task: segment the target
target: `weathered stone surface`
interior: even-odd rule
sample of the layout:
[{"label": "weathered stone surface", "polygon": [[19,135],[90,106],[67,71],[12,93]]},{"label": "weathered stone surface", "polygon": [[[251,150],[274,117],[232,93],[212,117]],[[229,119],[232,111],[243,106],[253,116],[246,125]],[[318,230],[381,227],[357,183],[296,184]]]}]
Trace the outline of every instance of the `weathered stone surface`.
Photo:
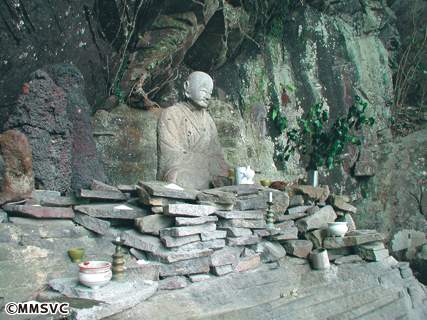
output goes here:
[{"label": "weathered stone surface", "polygon": [[218,189],[209,189],[205,190],[197,196],[198,201],[208,201],[216,203],[229,204],[235,204],[236,202],[236,195],[232,193],[228,192],[225,192]]},{"label": "weathered stone surface", "polygon": [[415,257],[416,253],[420,247],[427,243],[427,240],[424,232],[413,230],[404,229],[396,233],[391,241],[391,247],[393,252],[397,252],[401,251],[406,250],[405,254],[405,258],[409,260],[413,259]]},{"label": "weathered stone surface", "polygon": [[121,191],[121,192],[128,193],[132,193],[137,191],[138,186],[136,185],[131,185],[119,184],[118,186],[117,184],[117,189]]},{"label": "weathered stone surface", "polygon": [[[333,249],[338,248],[358,245],[366,243],[380,241],[384,241],[387,239],[387,235],[382,233],[374,233],[354,235],[349,234],[344,237],[328,237],[324,239],[323,243],[323,247],[327,249]],[[360,231],[362,230],[357,230]]]},{"label": "weathered stone surface", "polygon": [[160,276],[162,277],[180,275],[198,274],[203,273],[208,273],[210,268],[209,267],[209,257],[205,256],[205,257],[188,260],[180,261],[168,264],[162,264],[160,272]]},{"label": "weathered stone surface", "polygon": [[313,243],[311,241],[307,240],[289,240],[281,242],[282,246],[286,249],[286,253],[296,256],[300,258],[307,259],[309,254],[311,251],[313,247]]},{"label": "weathered stone surface", "polygon": [[211,278],[210,275],[206,274],[190,274],[192,275],[188,275],[190,282],[194,283],[197,282],[205,281],[210,279]]},{"label": "weathered stone surface", "polygon": [[225,248],[218,250],[214,251],[212,255],[209,258],[210,266],[212,267],[216,267],[226,265],[236,265],[239,261],[239,257],[242,251],[243,250],[235,248],[229,247],[225,247]]},{"label": "weathered stone surface", "polygon": [[327,201],[335,208],[344,211],[355,213],[357,212],[357,208],[347,203],[349,201],[345,201],[349,198],[345,198],[341,196],[334,195],[330,195]]},{"label": "weathered stone surface", "polygon": [[232,272],[234,271],[234,269],[233,265],[229,264],[228,265],[224,265],[220,266],[212,267],[211,268],[212,273],[217,276],[221,276]]},{"label": "weathered stone surface", "polygon": [[335,264],[338,265],[346,264],[351,263],[359,263],[363,262],[362,258],[357,255],[348,255],[350,256],[345,256],[337,258],[334,261]]},{"label": "weathered stone surface", "polygon": [[264,196],[260,195],[259,196],[248,199],[243,200],[237,199],[235,206],[236,209],[241,211],[248,210],[258,210],[262,209],[263,210],[267,210],[268,206],[266,202],[267,199]]},{"label": "weathered stone surface", "polygon": [[77,189],[76,192],[76,196],[79,198],[90,198],[97,199],[110,200],[114,200],[125,201],[129,199],[129,197],[127,194],[120,192],[111,191],[93,190]]},{"label": "weathered stone surface", "polygon": [[185,226],[177,227],[167,228],[160,230],[160,234],[163,238],[165,236],[180,237],[197,234],[199,234],[202,232],[208,232],[216,230],[216,224],[213,222],[209,222],[202,225],[189,226]]},{"label": "weathered stone surface", "polygon": [[228,237],[239,237],[243,236],[252,235],[253,233],[251,229],[247,228],[243,228],[227,227],[218,227],[218,229],[222,229],[226,231]]},{"label": "weathered stone surface", "polygon": [[218,189],[221,191],[233,193],[238,197],[240,196],[251,195],[251,194],[255,195],[259,193],[259,191],[263,189],[263,187],[262,186],[254,185],[249,185],[243,184],[241,185],[236,185],[228,186],[220,188]]},{"label": "weathered stone surface", "polygon": [[219,211],[229,211],[233,210],[234,206],[234,204],[228,204],[216,203],[208,201],[199,201],[198,203],[202,205],[208,205],[216,207],[218,210]]},{"label": "weathered stone surface", "polygon": [[291,220],[295,220],[306,216],[308,214],[305,212],[301,212],[299,213],[294,214],[290,215],[288,214],[278,215],[276,221],[276,222],[287,221]]},{"label": "weathered stone surface", "polygon": [[185,277],[181,276],[171,276],[159,281],[159,284],[158,289],[161,290],[174,290],[184,288],[187,286],[187,281]]},{"label": "weathered stone surface", "polygon": [[75,216],[73,219],[75,222],[83,226],[88,229],[93,231],[99,234],[107,234],[110,226],[110,222],[92,217],[85,214],[83,214],[79,212],[75,212]]},{"label": "weathered stone surface", "polygon": [[125,245],[128,246],[145,251],[151,252],[155,252],[161,250],[166,250],[165,246],[159,238],[155,236],[144,234],[142,234],[135,230],[126,230],[121,235],[121,239],[125,240]]},{"label": "weathered stone surface", "polygon": [[268,229],[253,229],[252,231],[254,235],[255,235],[261,238],[261,237],[265,237],[270,235],[270,230]]},{"label": "weathered stone surface", "polygon": [[326,206],[321,209],[315,213],[311,215],[298,220],[297,220],[295,224],[300,232],[306,232],[315,229],[321,229],[327,227],[327,222],[334,222],[337,217],[336,213],[331,206]]},{"label": "weathered stone surface", "polygon": [[250,228],[259,229],[266,228],[266,224],[265,220],[234,219],[219,219],[217,223],[218,227],[223,228],[227,227],[230,228]]},{"label": "weathered stone surface", "polygon": [[176,188],[174,184],[169,183],[160,181],[153,181],[149,182],[141,181],[138,184],[146,190],[150,195],[158,197],[174,198],[192,200],[196,200],[197,196],[200,192],[200,191],[192,189],[184,188]]},{"label": "weathered stone surface", "polygon": [[357,246],[357,253],[362,259],[370,261],[379,261],[389,256],[389,253],[387,248],[386,250],[384,243],[380,242],[375,242],[371,243],[368,243],[360,245]]},{"label": "weathered stone surface", "polygon": [[68,196],[70,197],[64,196],[65,197],[58,196],[54,196],[56,197],[44,197],[40,200],[40,204],[43,206],[54,207],[67,207],[76,205],[85,204],[89,203],[89,199],[78,199],[74,197]]},{"label": "weathered stone surface", "polygon": [[192,235],[177,237],[165,236],[160,237],[165,246],[169,248],[176,247],[178,247],[192,242],[199,241],[200,241],[200,237],[197,233]]},{"label": "weathered stone surface", "polygon": [[185,260],[193,260],[199,258],[206,257],[212,254],[214,250],[210,249],[195,250],[187,251],[173,251],[169,249],[165,248],[160,248],[153,252],[147,252],[147,257],[149,260],[156,261],[168,264]]},{"label": "weathered stone surface", "polygon": [[260,242],[262,240],[258,236],[250,235],[246,236],[236,237],[227,237],[227,245],[230,246],[239,246],[252,245]]},{"label": "weathered stone surface", "polygon": [[242,259],[241,260],[236,267],[234,271],[237,272],[247,271],[248,270],[257,268],[260,264],[261,263],[261,259],[259,254],[254,254],[256,255],[249,256]]},{"label": "weathered stone surface", "polygon": [[279,230],[281,231],[277,234],[272,236],[272,239],[277,241],[290,240],[294,239],[298,239],[298,230],[296,226],[292,226],[292,225],[287,227]]},{"label": "weathered stone surface", "polygon": [[376,161],[358,161],[355,163],[354,170],[354,175],[357,176],[372,176],[376,174],[378,170],[378,165]]},{"label": "weathered stone surface", "polygon": [[292,216],[297,215],[297,214],[306,212],[312,206],[297,206],[295,207],[289,208],[287,211],[288,215]]},{"label": "weathered stone surface", "polygon": [[134,223],[141,233],[147,233],[155,235],[159,235],[159,233],[160,229],[167,228],[174,226],[174,220],[172,217],[168,217],[162,214],[156,214],[152,215],[148,215],[144,217],[140,218],[136,218]]},{"label": "weathered stone surface", "polygon": [[180,216],[199,217],[206,216],[210,215],[214,213],[219,209],[215,208],[217,207],[204,205],[182,204],[168,204],[168,205],[164,207],[164,213],[165,215],[174,216]]},{"label": "weathered stone surface", "polygon": [[135,248],[130,248],[130,253],[138,260],[147,260],[147,258],[145,252],[137,249]]},{"label": "weathered stone surface", "polygon": [[34,190],[34,173],[32,169],[32,156],[31,149],[26,136],[19,131],[13,130],[9,130],[0,135],[0,204],[7,202],[20,200],[29,197]]},{"label": "weathered stone surface", "polygon": [[226,240],[224,239],[213,239],[215,240],[199,241],[193,242],[176,247],[171,248],[172,251],[185,251],[200,250],[211,249],[215,250],[220,249],[226,246]]},{"label": "weathered stone surface", "polygon": [[97,180],[93,179],[90,188],[92,190],[102,191],[117,192],[122,192],[117,188],[112,186]]},{"label": "weathered stone surface", "polygon": [[164,206],[168,204],[182,203],[184,200],[163,197],[151,196],[145,189],[140,187],[136,187],[137,192],[139,200],[139,202],[145,205],[158,206]]},{"label": "weathered stone surface", "polygon": [[[156,262],[146,262],[142,264],[136,262],[128,259],[126,262],[126,272],[130,280],[131,279],[140,279],[156,281],[160,279],[159,278],[161,264]],[[131,248],[135,250],[137,249]]]},{"label": "weathered stone surface", "polygon": [[282,258],[286,255],[286,251],[282,245],[279,242],[275,241],[268,241],[262,240],[261,242],[251,247],[256,253],[260,254],[261,261],[265,263],[267,263],[277,261]]},{"label": "weathered stone surface", "polygon": [[319,187],[315,187],[307,185],[292,185],[294,186],[287,187],[286,190],[291,197],[295,195],[302,195],[303,199],[306,200],[313,200],[315,201],[320,199],[324,192],[323,188]]},{"label": "weathered stone surface", "polygon": [[315,213],[321,209],[316,205],[309,207],[306,212],[308,214],[306,215],[311,215]]},{"label": "weathered stone surface", "polygon": [[264,218],[264,213],[261,211],[253,210],[241,211],[233,210],[231,211],[219,211],[215,212],[216,215],[221,218],[226,219],[257,219],[259,220]]},{"label": "weathered stone surface", "polygon": [[227,235],[227,231],[223,230],[214,230],[216,231],[208,232],[202,232],[200,235],[201,240],[203,241],[207,241],[217,239],[221,239],[226,237]]},{"label": "weathered stone surface", "polygon": [[326,229],[318,229],[313,231],[304,233],[305,238],[313,243],[313,249],[322,248],[323,244],[323,240],[328,236],[328,233]]},{"label": "weathered stone surface", "polygon": [[91,308],[85,308],[79,309],[75,308],[71,308],[76,319],[93,319],[104,318],[135,306],[138,302],[146,300],[154,294],[158,287],[158,283],[154,281],[134,278],[122,283],[111,281],[107,284],[95,290],[85,287],[78,282],[77,277],[72,278],[59,278],[49,281],[49,286],[65,295],[69,295],[80,298],[91,299],[107,302]]},{"label": "weathered stone surface", "polygon": [[319,199],[318,198],[318,202],[323,203],[325,203],[330,194],[330,190],[328,185],[324,185],[326,186],[322,186],[323,192]]},{"label": "weathered stone surface", "polygon": [[13,205],[7,204],[2,207],[6,212],[10,212],[17,213],[32,217],[39,218],[54,218],[73,219],[75,216],[73,209],[69,208],[53,207],[46,207],[31,205]]},{"label": "weathered stone surface", "polygon": [[289,207],[302,206],[304,205],[304,200],[302,195],[290,195],[290,200]]},{"label": "weathered stone surface", "polygon": [[152,206],[151,208],[151,212],[155,214],[163,214],[164,209],[163,206]]},{"label": "weathered stone surface", "polygon": [[8,221],[8,216],[6,212],[2,209],[0,209],[0,223],[3,223]]},{"label": "weathered stone surface", "polygon": [[188,218],[184,217],[175,217],[175,225],[178,226],[183,226],[200,225],[204,224],[208,222],[213,222],[218,221],[218,217],[217,217],[213,215],[209,216],[205,216],[193,218],[192,217]]},{"label": "weathered stone surface", "polygon": [[109,218],[128,219],[132,219],[141,218],[150,215],[148,211],[139,207],[137,207],[128,203],[119,204],[118,202],[113,204],[97,204],[79,205],[74,207],[74,210],[78,211],[85,214],[98,218]]}]

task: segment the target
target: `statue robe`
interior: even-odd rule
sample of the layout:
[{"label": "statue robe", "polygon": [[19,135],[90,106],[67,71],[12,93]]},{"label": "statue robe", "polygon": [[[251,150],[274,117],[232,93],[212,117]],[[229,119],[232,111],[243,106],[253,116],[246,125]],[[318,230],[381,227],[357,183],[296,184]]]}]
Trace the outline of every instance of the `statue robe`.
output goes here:
[{"label": "statue robe", "polygon": [[209,188],[213,177],[217,175],[227,175],[227,167],[220,144],[215,124],[208,112],[204,109],[193,111],[182,102],[166,109],[161,115],[158,122],[157,132],[158,136],[158,166],[157,179],[161,181],[166,181],[175,183],[179,186],[201,190]]}]

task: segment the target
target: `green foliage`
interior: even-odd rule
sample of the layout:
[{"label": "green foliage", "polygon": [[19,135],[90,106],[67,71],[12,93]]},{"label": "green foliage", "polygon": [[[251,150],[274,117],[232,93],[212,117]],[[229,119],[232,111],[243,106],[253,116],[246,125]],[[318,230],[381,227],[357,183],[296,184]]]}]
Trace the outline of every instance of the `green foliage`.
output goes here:
[{"label": "green foliage", "polygon": [[[291,130],[287,132],[288,142],[287,146],[283,149],[275,159],[276,160],[288,161],[291,155],[294,155],[296,151],[308,159],[308,163],[307,170],[316,170],[325,165],[331,173],[335,166],[339,165],[342,161],[340,157],[344,150],[346,143],[354,144],[360,146],[362,142],[353,134],[365,125],[372,126],[376,120],[373,117],[367,118],[365,112],[368,104],[356,96],[356,103],[351,106],[347,114],[339,117],[335,120],[330,129],[326,132],[326,124],[330,118],[327,110],[322,110],[323,102],[317,104],[311,108],[305,119],[300,119],[300,128]],[[272,108],[272,118],[277,129],[282,133],[286,127],[286,117],[284,121],[279,112]]]}]

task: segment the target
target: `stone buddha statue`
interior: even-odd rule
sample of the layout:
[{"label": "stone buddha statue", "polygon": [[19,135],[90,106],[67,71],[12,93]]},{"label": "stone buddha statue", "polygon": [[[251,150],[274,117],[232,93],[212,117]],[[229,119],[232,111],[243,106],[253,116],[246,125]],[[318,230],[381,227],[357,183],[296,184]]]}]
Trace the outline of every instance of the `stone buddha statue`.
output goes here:
[{"label": "stone buddha statue", "polygon": [[227,176],[227,167],[220,144],[215,124],[212,118],[207,111],[213,88],[213,81],[209,74],[197,71],[190,74],[184,84],[184,92],[185,100],[165,109],[159,118],[157,130],[158,154],[158,163],[157,180],[171,182],[183,187],[201,190],[210,188],[213,177],[218,175]]}]

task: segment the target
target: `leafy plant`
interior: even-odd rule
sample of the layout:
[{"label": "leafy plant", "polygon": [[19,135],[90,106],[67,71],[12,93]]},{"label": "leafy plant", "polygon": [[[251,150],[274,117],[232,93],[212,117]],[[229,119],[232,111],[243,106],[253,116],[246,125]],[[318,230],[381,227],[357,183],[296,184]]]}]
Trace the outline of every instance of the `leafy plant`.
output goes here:
[{"label": "leafy plant", "polygon": [[[342,160],[340,156],[344,150],[346,143],[350,143],[360,146],[361,142],[354,134],[365,125],[372,126],[376,120],[373,117],[367,118],[364,112],[368,105],[359,96],[355,96],[356,103],[351,106],[347,114],[339,117],[335,120],[330,129],[326,132],[326,124],[330,118],[327,110],[323,109],[323,102],[318,103],[311,108],[305,119],[300,119],[300,128],[291,130],[287,132],[288,144],[277,157],[286,162],[296,151],[308,159],[308,163],[307,170],[316,170],[325,164],[331,173],[334,167],[340,164]],[[275,125],[279,125],[278,131],[282,130],[283,122],[286,128],[286,120],[280,119],[280,114],[272,110],[272,115]]]}]

